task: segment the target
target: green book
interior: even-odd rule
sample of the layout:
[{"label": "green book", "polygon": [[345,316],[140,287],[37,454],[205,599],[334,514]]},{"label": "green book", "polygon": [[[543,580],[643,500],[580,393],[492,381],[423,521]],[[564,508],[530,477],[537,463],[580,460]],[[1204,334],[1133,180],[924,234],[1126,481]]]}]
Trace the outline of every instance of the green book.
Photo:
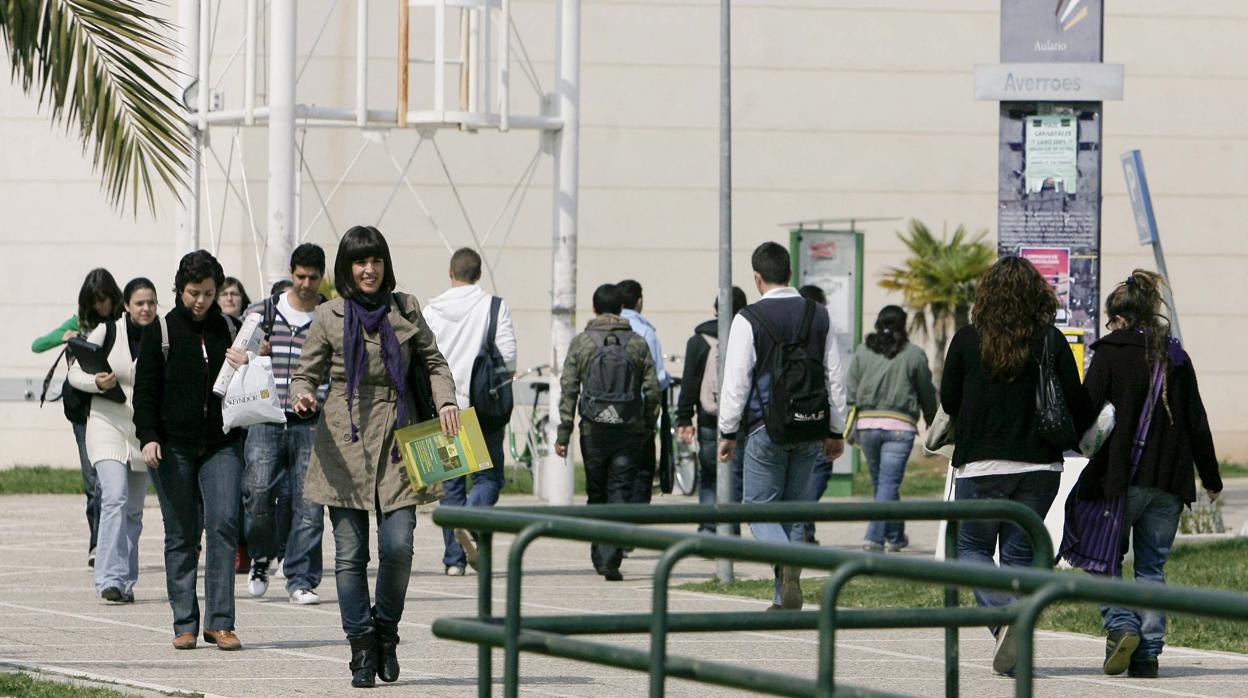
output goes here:
[{"label": "green book", "polygon": [[408,473],[410,485],[417,489],[493,467],[474,407],[460,412],[460,431],[453,437],[448,437],[442,433],[440,421],[435,419],[408,426],[397,430],[395,434],[404,465]]}]

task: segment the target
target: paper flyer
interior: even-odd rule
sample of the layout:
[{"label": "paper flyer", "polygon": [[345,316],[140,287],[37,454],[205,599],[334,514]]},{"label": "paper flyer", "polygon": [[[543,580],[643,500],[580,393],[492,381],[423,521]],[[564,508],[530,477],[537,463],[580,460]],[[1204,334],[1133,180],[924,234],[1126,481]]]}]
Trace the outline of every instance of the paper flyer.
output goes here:
[{"label": "paper flyer", "polygon": [[1061,326],[1070,325],[1071,275],[1071,252],[1069,248],[1044,247],[1019,247],[1019,257],[1029,260],[1045,280],[1053,289],[1058,300],[1057,324]]},{"label": "paper flyer", "polygon": [[408,426],[396,431],[395,435],[411,486],[415,488],[427,487],[434,484],[493,467],[474,407],[460,411],[460,432],[454,437],[447,437],[442,432],[439,420],[435,419]]}]

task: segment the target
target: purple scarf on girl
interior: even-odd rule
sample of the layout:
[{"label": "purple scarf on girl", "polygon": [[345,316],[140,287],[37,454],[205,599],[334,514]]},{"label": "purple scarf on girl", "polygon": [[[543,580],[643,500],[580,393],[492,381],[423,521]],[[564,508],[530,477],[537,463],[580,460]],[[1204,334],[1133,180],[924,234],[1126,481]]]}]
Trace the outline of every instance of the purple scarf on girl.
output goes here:
[{"label": "purple scarf on girl", "polygon": [[[406,389],[400,345],[396,334],[388,318],[389,307],[388,298],[379,302],[362,295],[360,300],[346,299],[344,317],[344,358],[348,407],[350,417],[352,442],[358,442],[359,438],[354,413],[354,401],[357,389],[364,379],[367,364],[365,334],[377,335],[380,341],[381,359],[388,377],[397,394],[397,413],[395,425],[396,429],[407,425]],[[401,462],[396,441],[391,450],[392,463]]]}]

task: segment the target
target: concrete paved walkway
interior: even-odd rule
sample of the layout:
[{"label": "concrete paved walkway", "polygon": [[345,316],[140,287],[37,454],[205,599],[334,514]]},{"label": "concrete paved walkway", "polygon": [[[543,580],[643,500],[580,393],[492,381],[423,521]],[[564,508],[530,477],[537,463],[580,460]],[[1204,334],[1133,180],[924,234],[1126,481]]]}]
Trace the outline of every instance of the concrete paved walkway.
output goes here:
[{"label": "concrete paved walkway", "polygon": [[[19,666],[112,682],[141,693],[197,692],[210,696],[336,696],[348,694],[347,650],[340,627],[332,571],[332,541],[326,540],[327,577],[320,590],[324,603],[306,608],[288,604],[278,577],[266,598],[250,599],[243,576],[237,577],[238,631],[246,649],[228,654],[203,645],[195,651],[174,651],[169,644],[172,634],[162,572],[162,526],[154,498],[149,498],[141,547],[142,571],[135,605],[107,606],[92,594],[91,572],[85,565],[86,530],[80,496],[11,496],[0,498],[0,671]],[[400,682],[377,689],[384,696],[473,696],[476,647],[434,639],[429,628],[434,618],[475,613],[475,577],[452,578],[442,575],[440,535],[425,511],[417,527],[416,556],[399,654],[404,668]],[[1044,632],[1038,641],[1039,696],[1248,696],[1248,656],[1168,648],[1162,658],[1164,679],[1147,681],[1101,675],[1102,638]],[[530,551],[525,579],[525,606],[536,613],[644,612],[649,606],[649,574],[658,555],[641,552],[624,563],[624,583],[608,584],[590,572],[586,545],[542,540]],[[943,695],[943,647],[941,631],[846,631],[838,634],[838,681],[914,695]],[[816,641],[812,632],[672,636],[670,652],[796,673],[814,674]],[[609,698],[646,695],[645,675],[525,654],[522,659],[523,695]],[[962,632],[961,694],[969,696],[1012,696],[1013,681],[991,675],[992,644],[986,631],[968,629]],[[761,611],[764,602],[676,591],[673,609]],[[861,539],[861,524],[821,525],[818,535],[825,544],[854,546]],[[671,696],[738,695],[730,691],[674,680],[668,683]],[[707,579],[713,572],[713,562],[692,559],[678,569],[678,581]],[[910,528],[916,555],[932,554],[933,523]],[[738,576],[765,576],[764,567],[738,564]],[[610,640],[644,648],[645,637],[615,637]],[[532,503],[528,498],[513,498],[508,503]],[[504,586],[499,581],[495,598],[501,600]]]}]

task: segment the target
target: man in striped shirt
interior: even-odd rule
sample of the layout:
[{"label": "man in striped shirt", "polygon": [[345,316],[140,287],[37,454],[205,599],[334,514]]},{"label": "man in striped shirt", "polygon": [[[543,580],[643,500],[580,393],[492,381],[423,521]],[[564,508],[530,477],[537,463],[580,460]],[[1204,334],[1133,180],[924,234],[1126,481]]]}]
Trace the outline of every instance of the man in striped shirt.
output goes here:
[{"label": "man in striped shirt", "polygon": [[[316,418],[298,416],[289,403],[288,386],[299,360],[317,306],[323,299],[319,291],[325,268],[325,253],[319,246],[305,242],[293,251],[290,263],[290,288],[248,308],[246,312],[260,314],[266,338],[260,352],[270,354],[279,399],[286,408],[286,423],[264,423],[249,427],[246,441],[243,491],[245,533],[252,562],[249,580],[250,596],[261,597],[267,591],[270,566],[282,549],[286,552],[283,570],[291,603],[305,605],[320,603],[316,589],[322,577],[323,506],[304,500],[302,493],[313,444]],[[291,499],[290,521],[278,521],[277,495],[284,476],[288,482]],[[323,401],[325,388],[323,384],[318,396]],[[285,545],[278,538],[287,530]]]}]

